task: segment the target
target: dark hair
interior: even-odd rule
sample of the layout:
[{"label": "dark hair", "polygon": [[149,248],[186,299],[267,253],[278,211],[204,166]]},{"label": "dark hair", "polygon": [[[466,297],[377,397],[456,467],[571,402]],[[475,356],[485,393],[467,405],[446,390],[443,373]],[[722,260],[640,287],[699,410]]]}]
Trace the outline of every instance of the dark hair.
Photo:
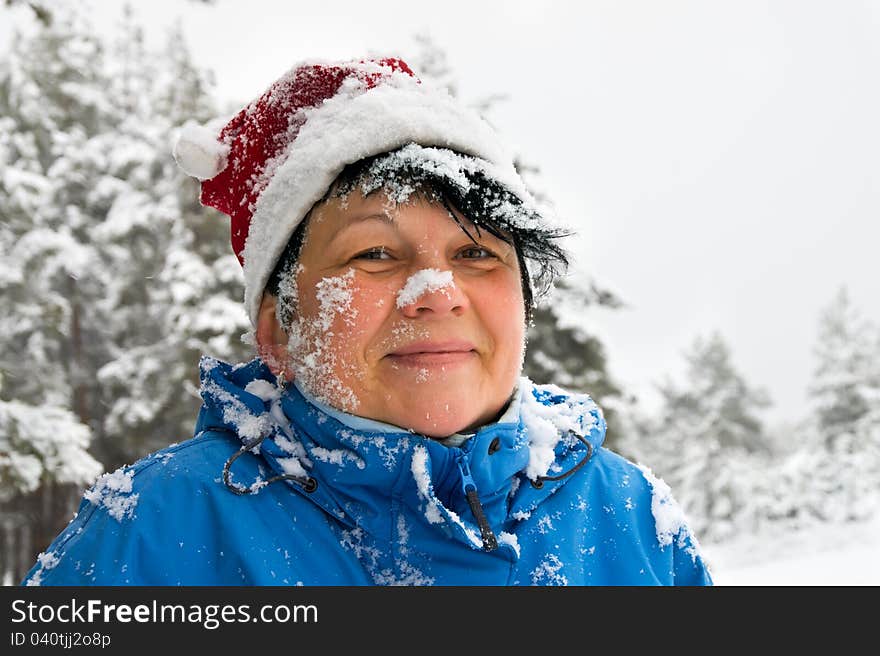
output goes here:
[{"label": "dark hair", "polygon": [[[484,230],[514,247],[518,258],[527,324],[530,320],[538,298],[549,290],[557,278],[566,271],[569,264],[567,252],[554,241],[569,235],[563,229],[548,226],[536,209],[529,207],[516,195],[478,166],[475,159],[446,149],[421,147],[411,144],[398,150],[363,159],[345,167],[323,197],[313,208],[330,199],[344,197],[358,189],[366,196],[379,191],[387,192],[393,201],[397,195],[405,199],[412,193],[443,204],[450,216],[475,244],[476,239],[456,215],[455,209],[473,223],[477,236]],[[270,276],[265,290],[277,297],[282,279],[293,272],[304,241],[310,211],[294,231]],[[441,154],[441,160],[413,157],[413,150]],[[534,273],[528,268],[529,262],[536,267]]]}]

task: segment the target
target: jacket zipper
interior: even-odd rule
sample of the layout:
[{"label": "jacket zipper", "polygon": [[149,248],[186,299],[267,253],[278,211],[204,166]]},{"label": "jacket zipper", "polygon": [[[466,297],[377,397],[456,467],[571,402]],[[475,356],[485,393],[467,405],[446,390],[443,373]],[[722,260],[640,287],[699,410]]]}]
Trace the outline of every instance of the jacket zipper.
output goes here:
[{"label": "jacket zipper", "polygon": [[479,499],[475,483],[470,471],[464,451],[460,451],[457,456],[456,460],[462,477],[462,488],[470,508],[479,526],[483,543],[483,548],[487,551],[494,551],[498,546],[497,539],[489,524]]}]

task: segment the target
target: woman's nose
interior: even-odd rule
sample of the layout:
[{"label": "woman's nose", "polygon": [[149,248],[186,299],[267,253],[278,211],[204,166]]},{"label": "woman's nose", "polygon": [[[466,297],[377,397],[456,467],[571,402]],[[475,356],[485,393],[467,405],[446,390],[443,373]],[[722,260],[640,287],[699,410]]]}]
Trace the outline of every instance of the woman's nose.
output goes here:
[{"label": "woman's nose", "polygon": [[410,276],[403,288],[398,293],[397,304],[404,316],[408,318],[424,318],[445,316],[450,313],[457,316],[463,313],[469,305],[467,297],[462,289],[456,284],[451,271],[441,271],[434,269],[426,269],[418,272]]}]

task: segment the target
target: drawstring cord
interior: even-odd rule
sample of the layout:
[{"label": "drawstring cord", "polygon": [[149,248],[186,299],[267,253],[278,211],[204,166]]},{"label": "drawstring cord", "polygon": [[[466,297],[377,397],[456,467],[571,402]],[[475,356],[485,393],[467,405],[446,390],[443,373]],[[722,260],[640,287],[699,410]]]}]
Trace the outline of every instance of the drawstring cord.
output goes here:
[{"label": "drawstring cord", "polygon": [[489,524],[481,504],[475,482],[471,474],[467,459],[463,451],[459,451],[456,459],[462,478],[461,484],[465,497],[479,527],[484,550],[489,551],[494,551],[498,546],[497,539]]},{"label": "drawstring cord", "polygon": [[593,448],[590,442],[583,436],[577,433],[571,432],[574,436],[587,446],[587,455],[571,468],[567,471],[555,476],[539,476],[534,480],[530,480],[530,484],[537,489],[541,489],[546,481],[556,481],[571,475],[589,461],[592,456]]},{"label": "drawstring cord", "polygon": [[[226,461],[223,471],[223,480],[228,489],[238,495],[256,494],[262,485],[252,484],[249,488],[233,481],[232,480],[230,469],[235,460],[248,451],[261,444],[266,438],[268,434],[244,445]],[[314,492],[317,488],[318,484],[316,479],[310,476],[306,477],[292,474],[281,474],[272,477],[262,482],[265,485],[281,480],[290,480],[301,486],[304,491],[308,493]]]},{"label": "drawstring cord", "polygon": [[[479,498],[478,492],[467,462],[466,457],[462,451],[456,459],[462,476],[462,486],[466,499],[479,527],[484,550],[493,552],[498,546],[498,541],[490,526]],[[567,471],[555,476],[539,476],[534,480],[530,481],[532,486],[537,489],[541,489],[546,481],[556,481],[571,476],[592,458],[593,448],[589,441],[582,435],[570,432],[587,447],[587,455]],[[497,449],[497,444],[494,449],[490,444],[490,453]]]}]

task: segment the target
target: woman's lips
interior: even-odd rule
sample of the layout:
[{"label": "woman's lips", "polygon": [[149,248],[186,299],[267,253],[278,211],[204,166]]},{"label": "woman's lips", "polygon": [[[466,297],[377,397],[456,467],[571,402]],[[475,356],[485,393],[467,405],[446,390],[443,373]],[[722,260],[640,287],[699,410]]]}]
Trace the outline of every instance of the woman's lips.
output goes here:
[{"label": "woman's lips", "polygon": [[391,361],[402,365],[422,367],[445,365],[467,362],[476,355],[475,347],[471,343],[463,341],[447,341],[445,342],[417,342],[398,349],[387,356]]}]

